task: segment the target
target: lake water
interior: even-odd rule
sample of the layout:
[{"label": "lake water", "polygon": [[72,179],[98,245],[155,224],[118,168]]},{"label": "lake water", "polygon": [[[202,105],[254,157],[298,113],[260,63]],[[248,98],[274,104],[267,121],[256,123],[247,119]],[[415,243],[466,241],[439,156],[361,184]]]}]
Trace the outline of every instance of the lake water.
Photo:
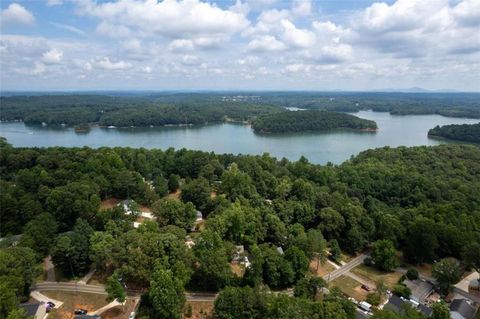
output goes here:
[{"label": "lake water", "polygon": [[378,132],[337,131],[320,133],[306,133],[275,135],[257,135],[248,125],[230,124],[223,124],[193,127],[134,128],[120,129],[111,129],[95,127],[87,134],[78,134],[71,128],[26,126],[22,123],[0,123],[0,135],[7,138],[8,142],[15,146],[22,147],[36,146],[40,147],[57,146],[73,147],[78,146],[89,146],[95,148],[106,146],[122,146],[166,149],[172,147],[178,149],[183,148],[224,153],[261,154],[266,152],[278,158],[286,157],[291,160],[297,160],[302,154],[313,163],[323,164],[330,162],[337,164],[364,150],[386,146],[394,147],[399,146],[436,145],[450,142],[428,138],[427,133],[429,129],[437,125],[479,123],[478,119],[451,118],[435,115],[395,116],[385,112],[362,111],[354,114],[359,117],[376,121],[379,128]]}]

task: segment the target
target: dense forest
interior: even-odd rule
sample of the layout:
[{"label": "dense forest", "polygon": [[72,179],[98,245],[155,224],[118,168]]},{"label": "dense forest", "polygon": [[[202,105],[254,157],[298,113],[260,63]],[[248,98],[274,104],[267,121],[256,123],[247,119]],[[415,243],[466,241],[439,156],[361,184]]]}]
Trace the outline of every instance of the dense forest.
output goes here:
[{"label": "dense forest", "polygon": [[116,126],[120,127],[139,126],[143,127],[151,125],[155,126],[187,124],[198,124],[219,123],[226,120],[241,121],[247,121],[260,114],[280,111],[280,108],[264,104],[260,105],[246,102],[224,103],[220,101],[212,102],[193,102],[165,103],[151,98],[141,97],[78,95],[52,95],[48,96],[22,96],[0,97],[0,102],[2,106],[1,121],[8,121],[22,120],[27,124],[37,124],[58,125],[62,124],[73,125],[88,123],[97,123],[104,126]]},{"label": "dense forest", "polygon": [[227,120],[250,121],[259,115],[282,111],[286,107],[293,107],[342,112],[354,112],[362,110],[370,110],[388,112],[399,115],[412,114],[437,114],[454,117],[480,118],[480,99],[478,93],[385,93],[335,92],[217,92],[191,93],[125,93],[105,92],[104,95],[82,94],[20,95],[0,96],[1,111],[0,121],[23,121],[28,124],[71,125],[90,123],[97,123],[108,126],[135,126],[218,123]]},{"label": "dense forest", "polygon": [[453,125],[437,126],[429,130],[428,135],[430,136],[439,137],[467,142],[480,143],[480,123],[475,124],[469,124]]},{"label": "dense forest", "polygon": [[[179,318],[184,308],[183,290],[221,291],[214,308],[214,318],[239,318],[238,313],[250,313],[244,318],[283,318],[354,319],[354,305],[335,290],[320,301],[310,294],[310,287],[322,287],[325,283],[306,276],[310,258],[326,258],[326,248],[336,252],[339,246],[346,252],[355,253],[380,240],[403,252],[406,259],[412,263],[430,262],[438,258],[456,257],[468,266],[472,260],[478,262],[480,240],[480,147],[473,145],[444,145],[432,147],[384,148],[366,151],[339,166],[310,164],[304,157],[294,162],[268,156],[223,155],[189,150],[154,150],[123,148],[14,148],[3,139],[0,143],[0,226],[1,235],[22,234],[20,241],[16,246],[7,246],[8,238],[0,243],[0,273],[1,315],[7,316],[18,302],[27,298],[31,284],[39,273],[38,265],[43,257],[50,254],[56,267],[69,276],[80,276],[93,267],[111,274],[107,282],[107,291],[120,300],[123,292],[119,277],[130,286],[146,288],[139,317],[162,318]],[[100,211],[101,200],[112,197],[123,199],[129,198],[140,204],[151,206],[157,221],[147,221],[137,229],[132,226],[134,215],[126,215],[122,207]],[[235,245],[243,245],[251,264],[242,277],[232,273],[229,263],[235,256]],[[201,210],[206,220],[206,229],[199,233],[190,233],[195,220],[195,209]],[[281,289],[295,287],[295,297],[271,294],[268,289]],[[195,244],[190,250],[184,242],[189,232]],[[180,201],[165,196],[180,189]]]},{"label": "dense forest", "polygon": [[376,130],[378,125],[373,121],[359,118],[349,114],[335,112],[315,110],[308,110],[304,111],[287,111],[274,113],[257,117],[252,123],[252,128],[258,133],[277,133],[300,132],[305,132],[322,131],[336,129],[372,130]]}]

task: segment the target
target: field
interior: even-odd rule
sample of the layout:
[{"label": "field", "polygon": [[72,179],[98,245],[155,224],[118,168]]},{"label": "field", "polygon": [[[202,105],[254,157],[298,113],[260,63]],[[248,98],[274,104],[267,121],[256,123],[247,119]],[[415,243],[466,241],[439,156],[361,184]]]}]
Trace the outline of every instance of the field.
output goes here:
[{"label": "field", "polygon": [[192,308],[192,316],[188,317],[184,315],[183,319],[210,319],[213,308],[213,303],[211,302],[205,302],[189,301],[185,304],[187,308],[189,304]]},{"label": "field", "polygon": [[335,287],[339,287],[342,292],[350,297],[352,297],[358,301],[362,301],[366,299],[368,292],[361,288],[361,283],[349,277],[344,275],[337,278],[330,283],[330,288]]},{"label": "field", "polygon": [[109,303],[105,299],[106,296],[96,294],[80,293],[66,292],[50,291],[46,291],[41,293],[51,298],[64,302],[64,304],[60,308],[51,311],[48,317],[50,319],[57,319],[74,318],[73,312],[75,308],[80,308],[88,310],[90,312],[94,311],[104,306]]},{"label": "field", "polygon": [[396,272],[384,272],[368,266],[364,265],[360,265],[352,270],[353,273],[367,280],[375,282],[382,280],[385,284],[385,285],[391,289],[393,289],[393,287],[398,281],[403,274]]},{"label": "field", "polygon": [[328,262],[325,262],[322,266],[321,262],[317,271],[317,260],[318,259],[314,258],[310,261],[309,269],[312,274],[316,276],[321,277],[327,274],[335,269],[335,267]]}]

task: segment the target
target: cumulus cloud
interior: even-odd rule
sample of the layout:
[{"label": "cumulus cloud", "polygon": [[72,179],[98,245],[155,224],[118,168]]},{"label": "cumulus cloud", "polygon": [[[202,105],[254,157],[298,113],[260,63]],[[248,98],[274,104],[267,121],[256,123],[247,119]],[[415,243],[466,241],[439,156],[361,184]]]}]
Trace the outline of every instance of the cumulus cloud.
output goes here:
[{"label": "cumulus cloud", "polygon": [[296,16],[302,17],[303,16],[308,16],[312,14],[312,1],[310,0],[293,0],[292,5],[292,13]]},{"label": "cumulus cloud", "polygon": [[282,42],[278,40],[273,36],[267,36],[261,36],[256,38],[249,42],[247,46],[247,50],[252,51],[280,51],[286,49],[286,45]]},{"label": "cumulus cloud", "polygon": [[79,9],[81,13],[95,17],[101,20],[98,30],[104,34],[114,36],[113,30],[121,29],[122,33],[133,30],[137,34],[157,34],[171,38],[193,38],[199,36],[229,36],[240,31],[249,24],[248,20],[243,14],[219,7],[214,4],[207,3],[196,0],[170,0],[162,1],[152,0],[148,1],[130,0],[122,0],[115,2],[96,3],[90,0],[85,0],[79,3]]},{"label": "cumulus cloud", "polygon": [[294,24],[288,20],[285,19],[280,22],[283,28],[283,32],[282,36],[285,42],[289,44],[294,47],[301,48],[307,48],[311,46],[315,43],[315,37],[314,33],[308,30],[296,28]]},{"label": "cumulus cloud", "polygon": [[50,6],[54,6],[61,5],[63,4],[63,0],[47,0],[47,5]]},{"label": "cumulus cloud", "polygon": [[12,3],[5,9],[1,10],[0,17],[1,25],[3,26],[19,24],[22,25],[33,25],[35,21],[34,15],[24,7],[17,3]]},{"label": "cumulus cloud", "polygon": [[61,62],[63,57],[63,53],[62,51],[55,48],[45,52],[42,56],[42,61],[47,64],[57,64]]}]

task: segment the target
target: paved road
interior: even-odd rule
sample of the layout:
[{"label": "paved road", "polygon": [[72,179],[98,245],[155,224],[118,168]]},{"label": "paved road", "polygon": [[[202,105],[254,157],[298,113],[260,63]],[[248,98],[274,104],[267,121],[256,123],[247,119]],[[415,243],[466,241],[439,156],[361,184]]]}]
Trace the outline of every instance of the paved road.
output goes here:
[{"label": "paved road", "polygon": [[[40,291],[63,291],[78,292],[107,295],[104,285],[98,285],[86,284],[82,282],[42,282],[35,285],[34,289]],[[347,274],[350,270],[363,263],[363,262],[368,256],[366,253],[356,257],[341,267],[322,277],[328,282],[331,281],[343,275]],[[218,294],[214,293],[203,292],[199,293],[186,293],[186,297],[187,301],[210,302],[215,300]],[[138,298],[140,294],[128,294],[129,297]]]},{"label": "paved road", "polygon": [[44,282],[40,283],[37,283],[34,288],[40,291],[63,291],[80,292],[107,295],[107,293],[103,285],[89,285],[81,283],[69,282]]},{"label": "paved road", "polygon": [[361,254],[339,268],[334,270],[331,272],[323,276],[323,280],[324,279],[328,282],[329,282],[344,275],[354,268],[363,263],[364,261],[368,256],[367,254]]}]

